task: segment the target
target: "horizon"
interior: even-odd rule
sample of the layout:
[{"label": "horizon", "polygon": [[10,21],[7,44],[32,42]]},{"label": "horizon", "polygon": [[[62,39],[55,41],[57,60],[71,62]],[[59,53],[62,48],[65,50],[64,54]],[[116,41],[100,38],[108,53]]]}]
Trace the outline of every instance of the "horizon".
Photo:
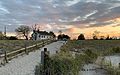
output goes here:
[{"label": "horizon", "polygon": [[[66,34],[66,35],[70,36],[71,39],[77,39],[80,34],[84,34],[85,38],[88,39],[93,39],[93,33],[95,32],[93,32],[88,34],[82,33],[77,33],[74,35]],[[118,38],[119,40],[120,36],[119,33],[114,33],[114,35],[111,33],[106,33],[108,34],[104,33],[101,33],[101,31],[98,35],[98,37],[99,39],[102,35],[105,39],[107,36],[114,38]],[[7,37],[12,36],[17,36],[17,33],[15,32],[6,32],[6,36],[9,36]],[[30,32],[29,37],[31,37],[32,32]],[[60,33],[55,33],[56,36],[60,35],[58,34]],[[64,32],[63,34],[65,34]],[[4,34],[4,33],[3,32],[3,34]]]}]

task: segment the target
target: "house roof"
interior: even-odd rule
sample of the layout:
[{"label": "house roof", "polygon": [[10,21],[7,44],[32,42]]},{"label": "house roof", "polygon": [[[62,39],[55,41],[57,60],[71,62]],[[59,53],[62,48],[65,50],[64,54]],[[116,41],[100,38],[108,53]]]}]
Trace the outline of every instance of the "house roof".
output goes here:
[{"label": "house roof", "polygon": [[38,33],[36,34],[44,35],[55,36],[55,34],[53,32],[41,31],[38,30],[38,31],[33,30],[33,33]]},{"label": "house roof", "polygon": [[43,35],[51,35],[51,34],[45,31],[37,31],[38,34]]}]

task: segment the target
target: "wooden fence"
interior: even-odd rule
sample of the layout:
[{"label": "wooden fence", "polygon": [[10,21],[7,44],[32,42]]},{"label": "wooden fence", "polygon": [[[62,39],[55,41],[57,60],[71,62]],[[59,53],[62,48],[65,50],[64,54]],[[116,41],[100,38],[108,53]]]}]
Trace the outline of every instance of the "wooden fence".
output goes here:
[{"label": "wooden fence", "polygon": [[22,55],[27,54],[28,56],[29,52],[31,52],[37,50],[37,49],[42,47],[55,41],[56,40],[44,40],[40,43],[38,43],[34,45],[30,46],[27,47],[26,45],[24,46],[25,47],[18,50],[7,53],[5,50],[4,54],[0,55],[0,66],[2,65],[6,65],[5,64],[9,62],[7,61],[10,61],[12,59]]}]

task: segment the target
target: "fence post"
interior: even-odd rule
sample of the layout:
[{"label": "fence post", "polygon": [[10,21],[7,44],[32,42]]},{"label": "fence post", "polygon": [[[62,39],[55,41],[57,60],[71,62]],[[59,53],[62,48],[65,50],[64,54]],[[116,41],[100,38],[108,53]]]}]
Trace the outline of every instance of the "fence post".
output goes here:
[{"label": "fence post", "polygon": [[43,66],[44,74],[46,75],[50,75],[50,71],[48,70],[49,68],[49,51],[47,51],[47,48],[44,48],[44,51],[41,52],[41,63]]},{"label": "fence post", "polygon": [[5,52],[4,59],[5,59],[5,63],[8,63],[7,54],[6,50]]},{"label": "fence post", "polygon": [[42,43],[43,48],[45,45],[44,44],[45,44],[43,39],[43,44]]},{"label": "fence post", "polygon": [[28,55],[27,47],[26,46],[26,42],[24,48],[25,46],[25,53]]},{"label": "fence post", "polygon": [[36,44],[36,49],[38,46],[36,42]]},{"label": "fence post", "polygon": [[38,44],[36,42],[36,50],[38,48]]},{"label": "fence post", "polygon": [[120,62],[119,64],[119,70],[120,68]]}]

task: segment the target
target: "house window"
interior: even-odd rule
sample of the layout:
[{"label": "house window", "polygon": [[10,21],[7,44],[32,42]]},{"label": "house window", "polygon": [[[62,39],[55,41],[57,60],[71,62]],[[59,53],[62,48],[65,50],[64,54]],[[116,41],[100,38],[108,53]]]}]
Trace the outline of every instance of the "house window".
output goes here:
[{"label": "house window", "polygon": [[39,35],[39,39],[41,36],[42,35]]}]

